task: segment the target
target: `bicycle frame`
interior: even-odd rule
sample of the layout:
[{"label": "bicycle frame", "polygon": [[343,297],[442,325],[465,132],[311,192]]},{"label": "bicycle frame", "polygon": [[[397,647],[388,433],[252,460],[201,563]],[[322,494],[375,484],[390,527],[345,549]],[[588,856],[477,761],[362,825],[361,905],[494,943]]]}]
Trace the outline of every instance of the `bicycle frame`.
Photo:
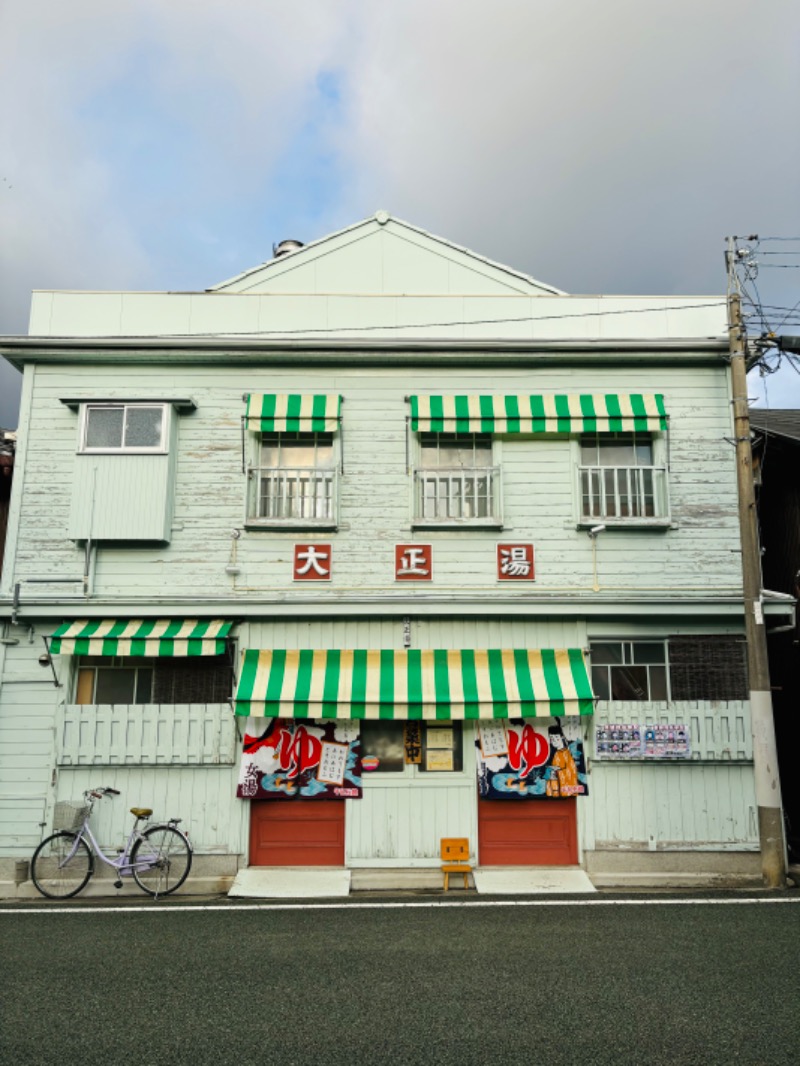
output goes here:
[{"label": "bicycle frame", "polygon": [[[73,857],[78,847],[80,840],[86,837],[93,853],[104,863],[116,870],[120,877],[132,876],[134,869],[139,872],[154,868],[158,864],[159,856],[154,855],[149,859],[143,856],[135,863],[131,863],[129,858],[133,845],[138,841],[145,839],[144,833],[138,829],[138,818],[132,828],[125,846],[118,858],[111,858],[103,851],[93,834],[89,825],[89,816],[87,816],[80,829],[76,830],[75,841],[69,852],[65,857],[61,865],[66,865]],[[168,822],[147,823],[147,829],[171,826],[184,836],[173,821]],[[191,843],[186,838],[191,852]]]}]

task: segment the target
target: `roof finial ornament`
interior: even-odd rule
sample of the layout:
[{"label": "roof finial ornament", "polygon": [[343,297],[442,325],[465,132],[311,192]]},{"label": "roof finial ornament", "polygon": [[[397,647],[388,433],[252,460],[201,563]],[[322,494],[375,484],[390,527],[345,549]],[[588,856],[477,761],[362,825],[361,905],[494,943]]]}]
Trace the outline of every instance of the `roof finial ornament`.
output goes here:
[{"label": "roof finial ornament", "polygon": [[375,219],[380,225],[384,225],[388,222],[390,217],[389,213],[384,210],[378,210],[375,214]]}]

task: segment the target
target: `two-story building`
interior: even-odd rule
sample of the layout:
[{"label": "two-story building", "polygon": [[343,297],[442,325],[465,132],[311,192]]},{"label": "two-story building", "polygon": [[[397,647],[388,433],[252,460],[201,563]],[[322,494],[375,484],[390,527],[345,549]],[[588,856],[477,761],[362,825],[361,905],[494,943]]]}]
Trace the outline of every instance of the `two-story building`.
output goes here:
[{"label": "two-story building", "polygon": [[[117,842],[135,802],[184,817],[197,851],[190,888],[225,888],[240,870],[334,869],[344,887],[438,885],[441,838],[467,837],[479,887],[498,889],[544,867],[582,870],[596,886],[727,881],[759,876],[724,297],[572,296],[379,212],[375,217],[305,246],[286,241],[266,263],[201,293],[35,292],[28,338],[5,338],[0,350],[25,376],[0,609],[0,878],[8,893],[27,891],[20,868],[51,823],[54,804],[98,783],[120,789],[125,800],[98,811],[102,839]],[[764,600],[767,625],[786,624],[793,601],[777,595]]]}]

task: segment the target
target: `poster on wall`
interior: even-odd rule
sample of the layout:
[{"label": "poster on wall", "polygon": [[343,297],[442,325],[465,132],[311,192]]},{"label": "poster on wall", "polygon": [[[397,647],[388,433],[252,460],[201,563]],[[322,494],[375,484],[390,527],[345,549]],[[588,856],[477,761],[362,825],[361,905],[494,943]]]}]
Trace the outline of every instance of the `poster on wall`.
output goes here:
[{"label": "poster on wall", "polygon": [[551,718],[531,720],[508,720],[499,730],[497,722],[479,723],[476,745],[479,797],[490,799],[554,799],[588,795],[588,784],[580,722]]},{"label": "poster on wall", "polygon": [[595,742],[597,757],[605,759],[687,759],[691,757],[691,741],[689,727],[684,724],[606,723],[598,723],[596,727]]},{"label": "poster on wall", "polygon": [[247,721],[236,797],[251,799],[289,799],[362,798],[360,734],[358,724],[340,720],[302,720],[258,717],[250,717]]}]

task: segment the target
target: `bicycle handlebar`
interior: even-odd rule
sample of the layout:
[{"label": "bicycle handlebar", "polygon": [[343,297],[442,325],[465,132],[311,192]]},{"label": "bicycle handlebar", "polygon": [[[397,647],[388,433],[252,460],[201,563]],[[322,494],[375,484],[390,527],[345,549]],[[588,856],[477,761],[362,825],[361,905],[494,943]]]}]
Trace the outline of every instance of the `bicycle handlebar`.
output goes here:
[{"label": "bicycle handlebar", "polygon": [[99,788],[87,790],[84,794],[86,797],[101,798],[106,795],[113,796],[117,796],[121,794],[120,791],[109,787],[101,787]]}]

